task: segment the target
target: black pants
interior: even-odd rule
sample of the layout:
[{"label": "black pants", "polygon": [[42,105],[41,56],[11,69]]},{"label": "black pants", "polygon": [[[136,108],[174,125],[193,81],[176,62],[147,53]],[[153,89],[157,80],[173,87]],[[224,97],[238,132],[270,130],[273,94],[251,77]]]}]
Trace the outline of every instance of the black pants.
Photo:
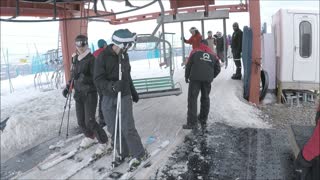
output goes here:
[{"label": "black pants", "polygon": [[234,62],[236,66],[236,74],[239,75],[241,74],[241,53],[237,53],[233,52],[233,56]]},{"label": "black pants", "polygon": [[104,116],[103,116],[101,104],[102,104],[103,96],[102,94],[99,94],[98,110],[99,116],[99,124],[102,125],[100,124],[105,124]]},{"label": "black pants", "polygon": [[190,81],[189,85],[188,94],[188,107],[187,120],[187,124],[193,126],[197,124],[197,101],[199,93],[199,91],[201,91],[201,95],[200,102],[201,103],[200,108],[200,113],[199,120],[204,122],[200,122],[202,123],[206,122],[206,121],[208,117],[210,106],[210,100],[209,96],[211,89],[211,84],[210,82],[198,81]]},{"label": "black pants", "polygon": [[[142,158],[145,154],[144,148],[142,144],[141,139],[136,129],[134,120],[133,115],[132,104],[132,100],[130,95],[121,97],[121,125],[122,139],[121,137],[122,143],[122,157],[126,157],[130,155],[135,158]],[[109,132],[112,136],[112,139],[114,139],[115,131],[115,123],[117,104],[117,97],[105,96],[104,95],[102,103],[102,107],[107,126]],[[119,153],[119,136],[118,135],[117,144],[117,149]]]},{"label": "black pants", "polygon": [[74,96],[74,98],[76,102],[76,114],[78,122],[78,124],[82,130],[85,136],[91,138],[95,137],[98,139],[99,143],[106,143],[108,140],[108,138],[105,131],[98,124],[95,119],[95,116],[97,104],[97,94],[96,92],[85,94],[80,92],[76,92]]}]

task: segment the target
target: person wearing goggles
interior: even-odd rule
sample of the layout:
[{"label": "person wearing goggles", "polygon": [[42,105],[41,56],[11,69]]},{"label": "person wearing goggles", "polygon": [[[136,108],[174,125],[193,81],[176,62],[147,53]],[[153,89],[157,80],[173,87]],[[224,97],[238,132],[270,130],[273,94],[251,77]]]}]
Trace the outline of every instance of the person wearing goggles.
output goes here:
[{"label": "person wearing goggles", "polygon": [[[114,138],[115,132],[115,128],[117,108],[117,98],[118,92],[121,92],[121,114],[118,115],[121,116],[121,139],[122,147],[121,154],[122,159],[131,156],[133,157],[129,164],[130,168],[138,167],[142,160],[146,158],[147,154],[142,144],[141,139],[136,129],[134,121],[132,102],[138,103],[139,99],[139,96],[133,84],[131,76],[131,68],[127,51],[133,44],[136,38],[136,34],[131,32],[127,29],[119,29],[114,32],[112,36],[112,44],[109,44],[104,51],[100,54],[96,60],[94,75],[95,84],[99,92],[103,95],[102,106],[103,115],[106,121],[108,130]],[[121,64],[122,75],[120,81],[119,74],[119,59]],[[120,152],[118,145],[116,150]]]},{"label": "person wearing goggles", "polygon": [[87,148],[95,143],[95,139],[96,137],[99,143],[97,150],[95,151],[95,155],[101,155],[110,152],[111,148],[110,142],[105,131],[98,124],[95,119],[96,110],[97,104],[97,91],[93,81],[93,72],[94,68],[95,58],[91,53],[88,47],[88,40],[87,36],[82,35],[78,35],[75,40],[76,49],[76,53],[72,54],[72,58],[71,79],[68,83],[66,87],[63,91],[63,94],[66,98],[71,95],[72,88],[74,91],[74,95],[77,121],[85,137],[80,144],[80,148]]}]

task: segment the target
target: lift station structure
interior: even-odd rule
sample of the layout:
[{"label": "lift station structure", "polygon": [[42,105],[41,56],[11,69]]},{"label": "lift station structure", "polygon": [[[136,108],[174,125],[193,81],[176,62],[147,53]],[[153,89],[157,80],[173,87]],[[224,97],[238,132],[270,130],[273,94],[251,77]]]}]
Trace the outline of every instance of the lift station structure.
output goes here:
[{"label": "lift station structure", "polygon": [[[250,26],[253,32],[252,53],[252,57],[249,101],[259,105],[260,84],[261,54],[260,4],[259,0],[240,0],[239,4],[227,5],[215,5],[215,0],[170,0],[170,10],[165,10],[162,4],[161,0],[155,0],[148,2],[144,5],[139,7],[134,7],[130,10],[122,12],[108,12],[105,8],[109,2],[102,0],[17,0],[0,0],[0,11],[1,21],[8,22],[42,22],[59,21],[59,28],[61,35],[62,50],[66,79],[70,78],[71,55],[75,50],[73,43],[75,37],[79,34],[87,34],[88,20],[102,21],[114,25],[157,19],[158,25],[150,36],[154,35],[161,26],[164,33],[164,23],[176,22],[180,22],[183,31],[183,22],[188,21],[201,21],[202,29],[202,34],[204,34],[204,20],[211,19],[223,19],[224,29],[226,29],[225,24],[225,19],[227,19],[229,13],[244,12],[249,12],[250,20]],[[117,18],[117,14],[122,14],[147,7],[158,2],[160,11],[132,16]],[[38,17],[53,18],[51,19],[27,20],[15,19],[20,16]],[[97,10],[97,3],[101,3],[105,11]],[[128,6],[132,6],[128,0],[124,0]],[[90,5],[95,8],[89,10]],[[3,18],[3,16],[9,16],[10,18]]]}]

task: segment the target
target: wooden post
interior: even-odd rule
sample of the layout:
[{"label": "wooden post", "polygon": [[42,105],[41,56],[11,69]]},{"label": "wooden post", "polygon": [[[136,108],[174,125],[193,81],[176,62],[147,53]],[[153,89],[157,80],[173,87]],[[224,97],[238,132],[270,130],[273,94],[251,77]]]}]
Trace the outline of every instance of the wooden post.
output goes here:
[{"label": "wooden post", "polygon": [[260,9],[259,0],[249,0],[249,8],[250,22],[250,26],[252,29],[253,34],[252,55],[251,74],[250,85],[250,89],[249,100],[250,102],[258,105],[259,103],[260,90],[260,86],[261,56],[261,35],[260,28],[261,30]]}]

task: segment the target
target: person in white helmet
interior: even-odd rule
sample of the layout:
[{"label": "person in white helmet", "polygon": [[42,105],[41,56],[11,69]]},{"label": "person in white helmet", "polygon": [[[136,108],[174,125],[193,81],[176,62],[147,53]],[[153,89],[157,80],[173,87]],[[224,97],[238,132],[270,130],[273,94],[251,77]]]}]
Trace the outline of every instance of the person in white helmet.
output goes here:
[{"label": "person in white helmet", "polygon": [[191,27],[190,30],[189,30],[192,35],[187,41],[185,38],[183,38],[185,43],[190,44],[192,45],[192,49],[194,49],[199,48],[201,40],[202,40],[202,37],[198,30],[194,27]]}]

